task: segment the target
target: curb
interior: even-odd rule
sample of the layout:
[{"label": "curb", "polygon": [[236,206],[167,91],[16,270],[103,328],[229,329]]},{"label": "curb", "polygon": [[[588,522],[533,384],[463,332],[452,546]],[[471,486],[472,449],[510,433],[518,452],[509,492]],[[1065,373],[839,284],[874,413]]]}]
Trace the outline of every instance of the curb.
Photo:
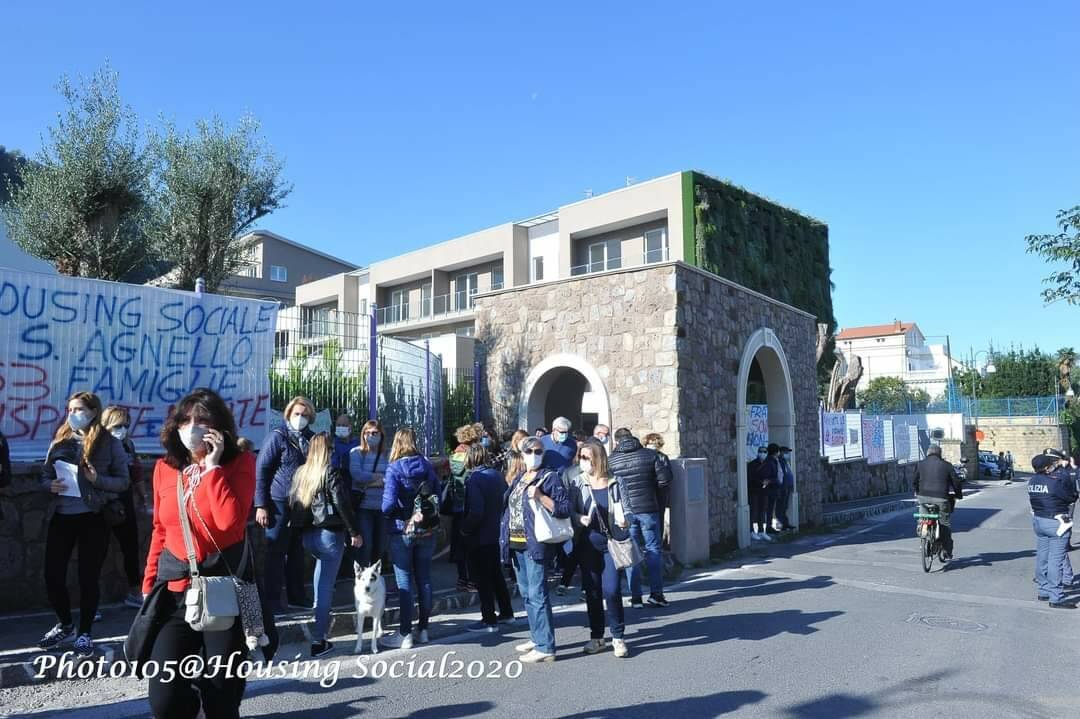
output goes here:
[{"label": "curb", "polygon": [[[61,666],[54,667],[40,676],[34,660],[0,665],[0,689],[4,689],[78,679],[80,667],[86,665],[90,676],[103,676],[115,662],[125,662],[121,641],[96,643],[94,655],[84,658],[75,657],[68,648],[63,652],[39,652],[38,657],[48,654],[58,657],[57,665],[62,664],[64,655],[70,657],[70,663],[63,668],[64,674],[60,676]],[[280,646],[309,643],[308,626],[310,619],[310,615],[298,617],[292,616],[282,618],[277,626]],[[432,618],[447,611],[465,609],[479,604],[478,593],[450,591],[433,596]],[[354,609],[342,607],[332,607],[328,638],[335,638],[355,634]],[[396,594],[389,594],[383,614],[383,627],[397,627],[400,613]],[[517,583],[506,581],[511,598],[519,596]]]},{"label": "curb", "polygon": [[903,510],[914,503],[914,498],[897,499],[867,506],[836,511],[823,514],[823,524],[830,526],[845,524],[880,515],[887,514]]}]

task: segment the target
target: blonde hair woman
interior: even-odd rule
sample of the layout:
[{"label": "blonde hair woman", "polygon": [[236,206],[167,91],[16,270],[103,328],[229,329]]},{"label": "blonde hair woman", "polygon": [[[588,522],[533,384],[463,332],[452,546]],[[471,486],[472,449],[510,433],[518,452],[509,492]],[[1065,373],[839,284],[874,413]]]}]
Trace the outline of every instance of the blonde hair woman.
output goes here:
[{"label": "blonde hair woman", "polygon": [[385,521],[382,512],[382,498],[384,483],[384,475],[388,462],[388,453],[381,424],[376,420],[369,420],[362,426],[359,445],[349,451],[349,466],[353,505],[363,540],[362,547],[352,550],[352,560],[365,568],[381,559],[386,545]]},{"label": "blonde hair woman", "polygon": [[[103,428],[100,420],[102,405],[97,396],[88,392],[76,392],[68,399],[66,420],[57,430],[42,469],[41,485],[53,495],[52,512],[47,531],[44,564],[46,592],[59,622],[38,642],[41,649],[51,649],[75,637],[74,648],[77,655],[88,656],[94,652],[90,631],[99,600],[99,582],[107,545],[108,532],[102,513],[111,493],[122,493],[129,488],[128,456],[121,442]],[[80,596],[80,616],[77,636],[73,625],[70,601],[66,583],[68,564],[77,546]],[[73,475],[75,480],[74,488],[60,478]]]},{"label": "blonde hair woman", "polygon": [[101,416],[101,423],[104,429],[120,441],[127,454],[130,487],[119,494],[117,500],[123,508],[123,521],[110,527],[118,542],[123,558],[124,570],[130,591],[123,601],[126,605],[136,608],[141,608],[143,601],[141,589],[142,581],[135,496],[140,496],[139,506],[153,506],[152,501],[148,504],[144,492],[142,468],[139,462],[134,445],[130,437],[131,419],[127,409],[117,406],[109,406],[104,409]]},{"label": "blonde hair woman", "polygon": [[298,469],[294,477],[291,495],[290,519],[294,527],[300,529],[303,546],[316,560],[313,583],[315,588],[314,623],[311,632],[311,654],[313,658],[324,656],[332,650],[332,643],[327,641],[334,584],[342,559],[347,536],[352,547],[359,548],[364,543],[353,513],[349,487],[332,461],[334,446],[333,440],[329,434],[321,433],[312,437],[306,463]]},{"label": "blonde hair woman", "polygon": [[273,429],[267,436],[257,456],[255,501],[256,522],[265,529],[266,549],[264,564],[264,584],[267,602],[273,611],[280,613],[283,609],[281,602],[281,589],[284,582],[289,606],[307,609],[312,605],[305,595],[304,578],[305,565],[300,534],[290,529],[289,514],[289,502],[294,474],[305,461],[313,433],[309,426],[315,419],[315,409],[309,400],[302,396],[296,396],[288,403],[283,414],[284,424]]},{"label": "blonde hair woman", "polygon": [[[607,648],[604,640],[605,620],[612,637],[615,657],[626,657],[628,653],[624,640],[625,622],[620,583],[620,573],[608,551],[608,539],[624,540],[628,535],[628,525],[622,512],[615,510],[621,503],[620,487],[608,470],[607,452],[599,442],[587,442],[578,449],[577,458],[582,480],[571,488],[572,510],[576,532],[574,547],[581,568],[591,637],[584,649],[586,654],[595,654]],[[616,515],[620,515],[620,522],[616,522]]]},{"label": "blonde hair woman", "polygon": [[[435,546],[434,532],[427,525],[430,518],[426,511],[433,509],[436,520],[441,486],[432,464],[417,450],[415,432],[406,427],[398,430],[395,435],[385,476],[382,503],[383,514],[391,523],[388,528],[389,546],[397,584],[400,608],[399,633],[384,638],[383,643],[392,648],[410,648],[416,643],[425,643],[429,640],[427,631],[432,605],[431,564]],[[415,631],[412,626],[414,593],[418,598],[419,616]]]}]

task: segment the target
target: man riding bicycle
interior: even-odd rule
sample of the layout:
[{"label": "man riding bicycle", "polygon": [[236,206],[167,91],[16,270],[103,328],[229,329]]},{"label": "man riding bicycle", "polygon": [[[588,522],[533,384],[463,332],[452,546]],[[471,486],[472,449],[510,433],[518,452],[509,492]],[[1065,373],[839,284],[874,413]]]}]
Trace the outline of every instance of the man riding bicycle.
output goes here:
[{"label": "man riding bicycle", "polygon": [[962,499],[961,483],[952,464],[942,459],[942,451],[940,445],[931,445],[927,451],[927,457],[917,464],[913,481],[916,499],[920,509],[924,509],[926,505],[937,505],[939,509],[939,519],[940,537],[944,553],[942,558],[945,562],[952,558],[953,548],[950,519],[956,500]]}]

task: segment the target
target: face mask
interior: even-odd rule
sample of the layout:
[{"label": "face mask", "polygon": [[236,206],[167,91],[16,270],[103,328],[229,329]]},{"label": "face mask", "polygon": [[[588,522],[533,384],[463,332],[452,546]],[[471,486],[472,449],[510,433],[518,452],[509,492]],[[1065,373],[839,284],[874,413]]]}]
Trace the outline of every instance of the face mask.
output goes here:
[{"label": "face mask", "polygon": [[346,439],[350,436],[350,431],[349,427],[343,426],[337,426],[335,429],[336,436],[342,439]]},{"label": "face mask", "polygon": [[71,429],[75,431],[81,431],[87,427],[91,421],[90,413],[82,409],[68,414],[67,421]]},{"label": "face mask", "polygon": [[118,427],[111,430],[110,431],[113,436],[117,439],[123,441],[127,436],[129,430],[125,427]]},{"label": "face mask", "polygon": [[524,457],[524,461],[527,469],[532,470],[537,469],[540,465],[542,461],[542,455],[538,454],[526,454]]},{"label": "face mask", "polygon": [[303,415],[293,417],[288,421],[292,429],[298,432],[303,430],[308,426],[309,420]]},{"label": "face mask", "polygon": [[568,433],[564,432],[556,432],[554,437],[557,442],[561,443],[566,441]]},{"label": "face mask", "polygon": [[206,432],[206,428],[195,425],[191,425],[186,427],[181,427],[178,432],[182,444],[187,448],[189,452],[193,452],[201,446]]},{"label": "face mask", "polygon": [[604,437],[599,437],[597,438],[602,444],[606,446],[607,445],[609,441],[609,437],[607,436],[602,436]]},{"label": "face mask", "polygon": [[767,458],[767,453],[758,453],[757,457],[758,457],[759,460],[763,460]]},{"label": "face mask", "polygon": [[585,474],[591,474],[592,464],[590,460],[580,460],[579,465],[580,471]]}]

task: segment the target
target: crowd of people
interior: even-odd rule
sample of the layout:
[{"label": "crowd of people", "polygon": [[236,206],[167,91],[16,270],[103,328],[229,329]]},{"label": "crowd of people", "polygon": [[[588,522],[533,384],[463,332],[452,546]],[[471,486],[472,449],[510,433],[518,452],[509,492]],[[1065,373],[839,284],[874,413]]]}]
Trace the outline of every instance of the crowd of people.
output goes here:
[{"label": "crowd of people", "polygon": [[794,477],[790,460],[791,448],[772,443],[758,448],[756,458],[747,464],[747,483],[750,511],[752,541],[775,541],[772,535],[793,530],[787,514],[789,498],[794,486]]},{"label": "crowd of people", "polygon": [[[366,421],[355,434],[348,415],[337,418],[332,434],[314,432],[315,407],[304,397],[294,397],[258,451],[239,435],[227,402],[211,390],[198,389],[178,402],[160,434],[163,453],[147,483],[130,437],[131,418],[122,407],[105,407],[92,392],[73,393],[44,463],[40,483],[53,497],[46,541],[44,581],[57,621],[38,642],[44,650],[72,644],[77,655],[92,655],[102,568],[111,534],[117,537],[130,590],[125,602],[139,609],[124,646],[129,660],[163,662],[201,653],[208,661],[261,647],[268,659],[276,649],[275,617],[294,608],[312,611],[310,656],[323,657],[334,649],[328,637],[335,581],[348,560],[363,569],[389,556],[399,603],[399,627],[379,642],[392,649],[427,643],[432,610],[432,564],[439,530],[446,531],[449,561],[456,566],[458,590],[478,592],[481,619],[467,629],[488,634],[515,620],[507,580],[516,582],[525,607],[530,639],[516,647],[523,663],[553,662],[557,651],[549,586],[556,578],[561,595],[579,573],[591,637],[583,651],[596,654],[610,647],[616,657],[627,657],[625,598],[631,607],[665,607],[662,543],[671,469],[660,434],[647,434],[640,440],[629,430],[597,425],[589,436],[574,430],[568,418],[555,418],[551,431],[531,434],[521,429],[498,435],[478,423],[458,428],[445,477],[419,449],[413,429],[403,426],[388,440],[378,420]],[[237,716],[244,680],[222,674],[209,678],[148,678],[153,715],[163,717]],[[209,596],[221,590],[215,578],[232,578],[238,608],[236,621],[213,631]],[[140,566],[137,523],[140,507],[153,511],[152,533],[145,566]],[[66,579],[74,551],[78,550],[79,616],[73,614]],[[252,520],[265,536],[265,550],[258,568],[248,526]],[[11,481],[5,443],[0,442],[0,484]],[[258,586],[253,606],[242,587]]]}]

